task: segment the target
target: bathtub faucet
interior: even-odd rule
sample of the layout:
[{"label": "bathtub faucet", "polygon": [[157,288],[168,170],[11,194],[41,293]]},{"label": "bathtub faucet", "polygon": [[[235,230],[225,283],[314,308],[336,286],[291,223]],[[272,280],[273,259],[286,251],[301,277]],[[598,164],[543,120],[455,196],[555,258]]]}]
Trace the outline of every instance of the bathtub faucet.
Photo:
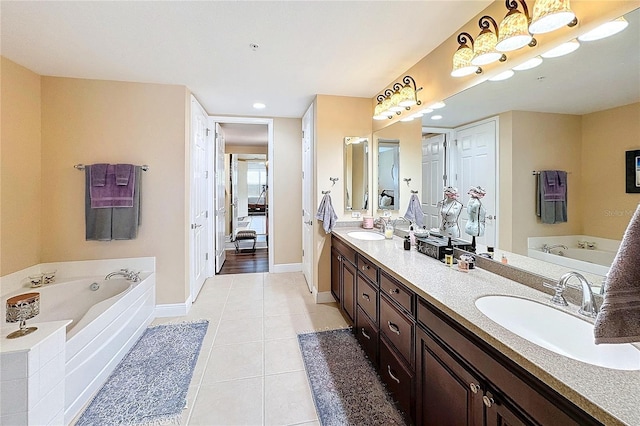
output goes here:
[{"label": "bathtub faucet", "polygon": [[125,278],[125,279],[129,281],[136,282],[140,281],[139,272],[130,271],[129,269],[125,268],[118,271],[112,272],[108,274],[105,276],[105,280],[108,280],[115,276],[121,276]]},{"label": "bathtub faucet", "polygon": [[551,250],[555,248],[562,248],[566,250],[568,249],[567,246],[566,246],[562,244],[558,244],[550,246],[546,244],[543,244],[542,249],[543,252],[546,253],[551,253]]}]

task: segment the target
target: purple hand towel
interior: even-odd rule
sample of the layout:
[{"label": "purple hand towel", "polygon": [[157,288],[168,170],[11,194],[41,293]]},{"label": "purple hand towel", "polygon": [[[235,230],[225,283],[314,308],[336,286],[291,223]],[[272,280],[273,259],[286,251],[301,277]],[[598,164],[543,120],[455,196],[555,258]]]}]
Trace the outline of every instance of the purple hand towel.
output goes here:
[{"label": "purple hand towel", "polygon": [[640,254],[640,206],[639,204],[626,230],[605,282],[604,300],[597,317],[594,328],[595,344],[608,343],[623,343],[640,342],[640,264],[639,260]]},{"label": "purple hand towel", "polygon": [[[93,181],[90,187],[91,207],[92,208],[133,207],[134,190],[135,186],[135,174],[131,174],[127,185],[116,185],[116,165],[108,165],[106,173],[105,186],[94,186]],[[91,177],[94,175],[91,172]]]},{"label": "purple hand towel", "polygon": [[567,175],[565,171],[551,170],[546,171],[542,171],[540,177],[543,183],[543,201],[566,201],[566,187]]},{"label": "purple hand towel", "polygon": [[95,164],[90,166],[90,170],[91,186],[101,187],[105,186],[106,180],[106,176],[108,164],[104,163]]},{"label": "purple hand towel", "polygon": [[131,176],[133,169],[134,171],[134,166],[130,164],[116,164],[115,173],[116,185],[121,186],[128,185],[130,176]]}]

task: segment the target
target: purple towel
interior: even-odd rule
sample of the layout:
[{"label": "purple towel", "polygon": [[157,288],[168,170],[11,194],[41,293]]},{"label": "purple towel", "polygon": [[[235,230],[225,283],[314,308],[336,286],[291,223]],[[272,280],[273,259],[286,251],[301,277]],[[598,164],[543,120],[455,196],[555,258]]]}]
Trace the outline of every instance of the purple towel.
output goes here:
[{"label": "purple towel", "polygon": [[106,172],[106,177],[104,186],[95,186],[93,182],[93,167],[91,165],[90,176],[92,180],[90,186],[91,208],[133,207],[133,203],[135,183],[135,173],[130,175],[127,185],[116,185],[116,165],[108,165]]},{"label": "purple towel", "polygon": [[91,178],[91,185],[97,187],[101,187],[105,186],[106,180],[106,176],[108,164],[103,163],[93,164],[95,165],[90,166]]},{"label": "purple towel", "polygon": [[130,176],[132,175],[132,171],[134,170],[134,166],[130,164],[116,164],[115,171],[116,185],[120,186],[124,186],[128,185]]},{"label": "purple towel", "polygon": [[540,179],[542,179],[543,185],[543,201],[566,201],[567,185],[566,186],[567,178],[567,174],[565,171],[551,170],[546,171],[541,171]]}]

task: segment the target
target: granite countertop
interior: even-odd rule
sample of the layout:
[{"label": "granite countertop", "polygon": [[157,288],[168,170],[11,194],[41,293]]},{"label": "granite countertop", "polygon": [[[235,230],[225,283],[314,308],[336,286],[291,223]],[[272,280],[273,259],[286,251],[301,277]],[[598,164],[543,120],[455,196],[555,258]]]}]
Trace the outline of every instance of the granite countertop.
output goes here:
[{"label": "granite countertop", "polygon": [[[476,268],[466,273],[450,267],[415,250],[404,251],[402,239],[396,236],[391,239],[375,241],[364,241],[349,237],[347,233],[360,228],[340,228],[333,229],[333,234],[350,246],[364,254],[375,263],[436,307],[561,394],[605,425],[623,424],[640,426],[640,371],[621,371],[595,366],[565,357],[538,346],[511,332],[489,319],[476,308],[475,301],[484,295],[511,295],[537,301],[577,316],[578,306],[571,305],[566,308],[551,305],[547,294],[484,270]],[[640,365],[640,350],[637,358]]]}]

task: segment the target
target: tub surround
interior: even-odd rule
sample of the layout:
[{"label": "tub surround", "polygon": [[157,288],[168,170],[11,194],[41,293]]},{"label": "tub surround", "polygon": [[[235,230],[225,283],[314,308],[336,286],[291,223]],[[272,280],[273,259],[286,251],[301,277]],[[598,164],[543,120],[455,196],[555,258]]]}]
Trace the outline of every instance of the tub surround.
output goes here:
[{"label": "tub surround", "polygon": [[[404,285],[492,347],[509,358],[580,408],[604,424],[640,424],[640,413],[637,409],[637,396],[640,392],[640,371],[621,371],[593,366],[559,355],[533,344],[493,322],[476,308],[474,300],[487,295],[511,295],[549,304],[549,296],[542,292],[478,268],[465,273],[449,267],[412,249],[408,251],[403,250],[403,239],[394,236],[392,240],[370,241],[357,240],[346,235],[355,228],[336,227],[332,234],[349,246],[362,253],[375,264],[391,274]],[[577,306],[571,305],[566,308],[555,307],[577,316]],[[640,350],[637,358],[640,366]]]},{"label": "tub surround", "polygon": [[53,425],[64,424],[65,356],[65,332],[68,321],[61,321],[42,323],[30,320],[27,325],[36,325],[39,329],[28,335],[15,339],[7,339],[6,336],[17,329],[16,325],[2,327],[0,334],[2,350],[1,357],[2,375],[0,381],[0,424],[11,425]]}]

